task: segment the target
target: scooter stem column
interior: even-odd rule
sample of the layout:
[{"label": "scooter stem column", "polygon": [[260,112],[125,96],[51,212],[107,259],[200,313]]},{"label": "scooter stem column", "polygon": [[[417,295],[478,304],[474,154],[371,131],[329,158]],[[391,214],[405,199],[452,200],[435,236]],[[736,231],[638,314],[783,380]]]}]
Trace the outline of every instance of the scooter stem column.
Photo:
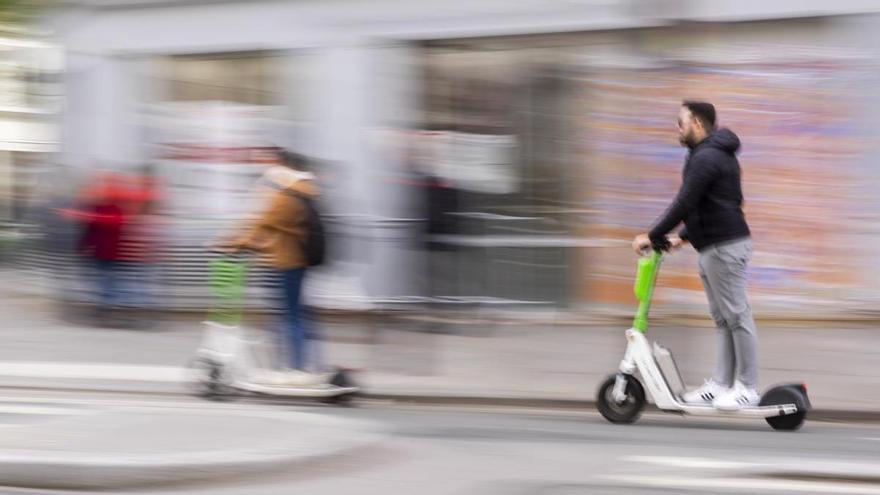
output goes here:
[{"label": "scooter stem column", "polygon": [[634,289],[635,294],[639,302],[639,307],[633,322],[633,328],[645,334],[648,328],[648,315],[650,310],[653,293],[663,254],[658,251],[653,251],[650,256],[640,258],[638,265],[638,272]]}]

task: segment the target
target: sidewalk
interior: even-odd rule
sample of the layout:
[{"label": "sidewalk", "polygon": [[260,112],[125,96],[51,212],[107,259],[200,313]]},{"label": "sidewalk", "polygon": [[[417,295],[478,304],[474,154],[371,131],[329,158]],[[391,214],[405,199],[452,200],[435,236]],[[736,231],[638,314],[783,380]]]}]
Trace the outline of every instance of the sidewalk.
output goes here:
[{"label": "sidewalk", "polygon": [[[542,322],[510,324],[483,319],[444,323],[397,318],[334,318],[323,321],[325,362],[363,369],[360,378],[368,393],[381,397],[536,401],[592,401],[599,382],[615,370],[623,354],[625,322],[595,322],[583,326]],[[62,322],[53,316],[51,301],[30,297],[1,297],[0,312],[7,323],[0,327],[0,386],[28,386],[152,390],[185,392],[182,370],[199,342],[201,327],[196,319],[176,319],[157,329],[141,331],[91,328]],[[880,346],[876,345],[877,327],[849,322],[811,324],[764,322],[760,326],[760,380],[764,387],[781,382],[806,382],[815,409],[876,414],[880,419],[880,382],[876,366],[880,359]],[[714,330],[708,321],[691,321],[680,326],[660,325],[651,328],[649,335],[674,351],[685,381],[695,386],[710,373],[714,362]]]},{"label": "sidewalk", "polygon": [[5,410],[0,422],[4,432],[4,440],[0,450],[0,486],[93,490],[127,488],[231,477],[293,467],[353,452],[377,442],[381,437],[379,429],[370,423],[328,416],[287,411],[272,412],[226,408],[165,410],[146,407],[103,408],[99,406],[62,406],[53,411],[51,406],[28,407],[27,420],[18,424],[9,418],[8,405],[0,405]]},{"label": "sidewalk", "polygon": [[[434,335],[379,328],[372,331],[370,344],[342,341],[346,333],[351,339],[359,330],[337,328],[328,352],[338,362],[366,367],[371,371],[363,377],[369,390],[374,394],[512,399],[593,401],[596,390],[605,377],[616,370],[625,348],[624,327],[593,326],[587,327],[536,327],[500,327],[495,329],[456,327],[457,335]],[[813,405],[816,410],[867,412],[876,413],[880,419],[880,385],[875,365],[880,361],[880,350],[873,343],[877,330],[871,327],[807,328],[765,326],[760,329],[760,376],[763,387],[782,382],[803,382],[807,384]],[[651,336],[674,351],[680,369],[687,383],[697,385],[710,374],[714,363],[714,329],[707,324],[703,326],[659,327],[650,329]]]}]

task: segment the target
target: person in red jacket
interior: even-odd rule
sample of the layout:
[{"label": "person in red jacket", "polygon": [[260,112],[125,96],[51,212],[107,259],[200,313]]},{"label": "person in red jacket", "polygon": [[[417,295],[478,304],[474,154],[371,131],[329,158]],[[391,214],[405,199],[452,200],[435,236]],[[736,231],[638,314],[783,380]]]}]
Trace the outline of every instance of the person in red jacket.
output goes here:
[{"label": "person in red jacket", "polygon": [[116,182],[113,177],[106,176],[101,178],[101,182],[89,204],[83,210],[72,213],[84,222],[84,228],[79,247],[79,252],[91,261],[95,273],[98,311],[102,313],[120,304],[120,266],[122,255],[120,246],[126,221],[126,217]]}]

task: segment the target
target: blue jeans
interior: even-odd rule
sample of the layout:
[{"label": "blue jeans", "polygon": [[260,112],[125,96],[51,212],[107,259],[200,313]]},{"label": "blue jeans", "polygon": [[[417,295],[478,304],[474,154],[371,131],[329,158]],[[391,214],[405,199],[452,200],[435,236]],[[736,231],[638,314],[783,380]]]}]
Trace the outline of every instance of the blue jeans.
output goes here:
[{"label": "blue jeans", "polygon": [[281,299],[284,311],[284,333],[289,351],[288,355],[290,367],[294,369],[305,370],[306,366],[306,342],[307,338],[305,309],[301,303],[302,288],[307,268],[297,268],[280,272],[282,297]]},{"label": "blue jeans", "polygon": [[124,262],[120,263],[120,280],[124,283],[120,294],[124,299],[121,303],[128,307],[140,309],[147,309],[153,307],[153,283],[154,273],[152,263],[139,261],[137,262]]},{"label": "blue jeans", "polygon": [[95,260],[94,263],[96,282],[96,302],[100,305],[107,307],[113,306],[120,303],[120,267],[118,261],[104,260]]}]

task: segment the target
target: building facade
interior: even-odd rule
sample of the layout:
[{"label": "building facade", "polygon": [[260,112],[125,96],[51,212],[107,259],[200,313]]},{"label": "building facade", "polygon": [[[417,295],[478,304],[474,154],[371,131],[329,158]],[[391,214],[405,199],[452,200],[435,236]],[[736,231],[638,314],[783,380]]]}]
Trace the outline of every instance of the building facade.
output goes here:
[{"label": "building facade", "polygon": [[[872,189],[880,177],[873,162],[876,67],[880,57],[880,22],[875,1],[797,2],[637,0],[449,1],[439,4],[398,0],[356,1],[167,2],[156,0],[83,0],[70,2],[49,21],[64,48],[66,108],[61,120],[63,161],[79,168],[130,168],[153,162],[165,175],[177,223],[218,221],[244,214],[222,200],[243,193],[264,164],[259,155],[267,145],[279,144],[319,158],[328,213],[345,237],[336,247],[336,277],[353,282],[352,296],[378,301],[426,295],[425,279],[434,280],[424,255],[425,176],[455,189],[454,227],[433,239],[445,247],[444,284],[427,292],[460,300],[584,307],[630,304],[633,262],[626,247],[633,234],[647,229],[676,189],[683,153],[676,143],[674,117],[681,98],[706,98],[717,103],[722,120],[742,136],[747,208],[758,244],[751,279],[757,307],[793,311],[865,307],[880,290],[872,259],[879,240],[875,219],[880,203]],[[686,312],[704,305],[690,253],[671,259],[663,276],[665,306]]]}]

